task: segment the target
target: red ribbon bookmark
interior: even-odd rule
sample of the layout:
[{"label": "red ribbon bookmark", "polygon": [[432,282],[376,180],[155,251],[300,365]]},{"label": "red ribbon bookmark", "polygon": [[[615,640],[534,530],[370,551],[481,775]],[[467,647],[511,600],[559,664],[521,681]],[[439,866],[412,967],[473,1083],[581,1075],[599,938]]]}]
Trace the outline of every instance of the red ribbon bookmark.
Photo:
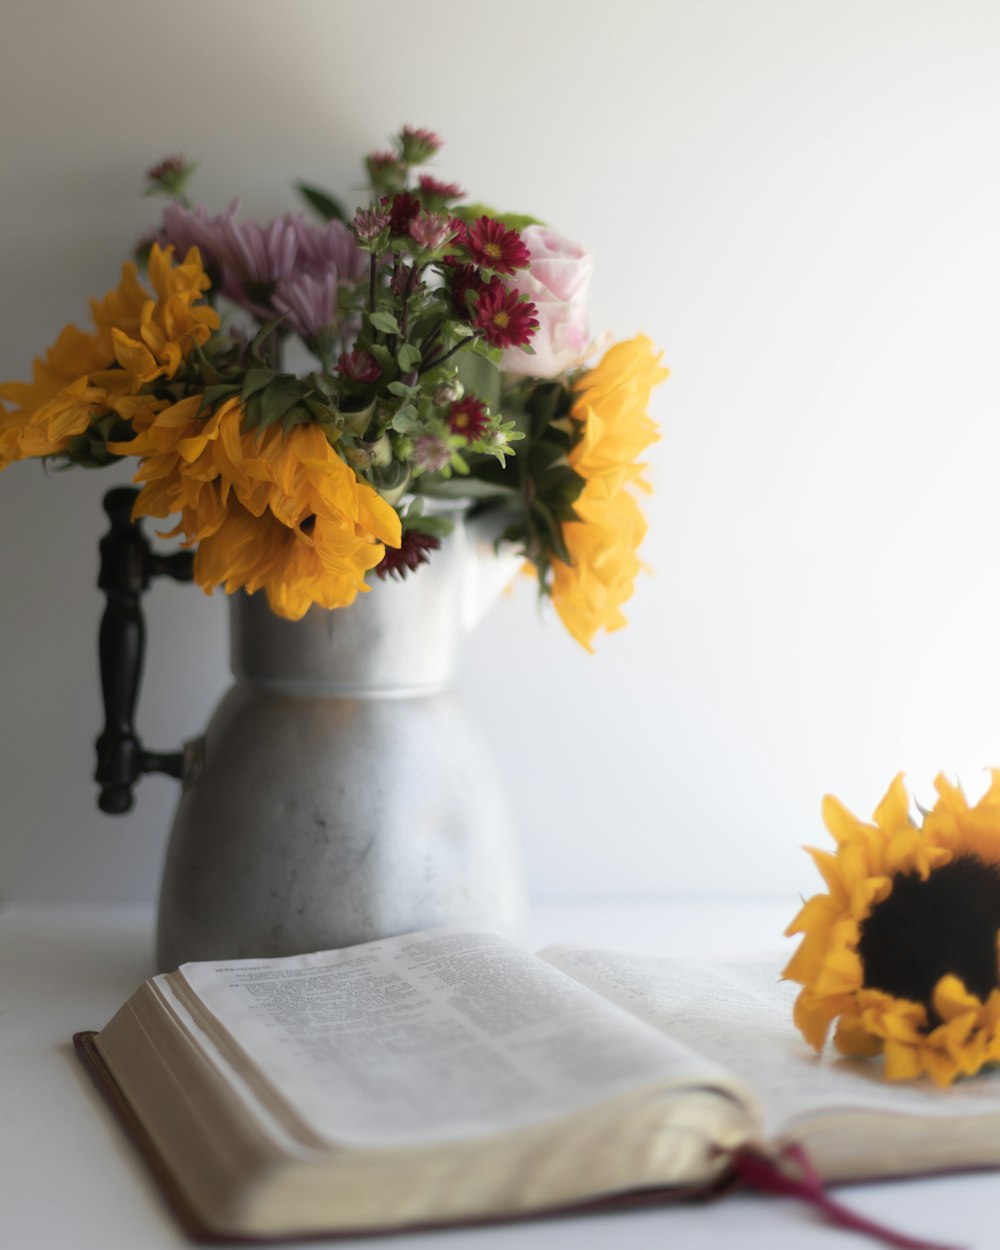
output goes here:
[{"label": "red ribbon bookmark", "polygon": [[751,1187],[761,1192],[798,1198],[807,1202],[819,1210],[834,1224],[845,1229],[868,1235],[898,1250],[959,1250],[959,1248],[917,1238],[890,1229],[855,1212],[833,1199],[825,1189],[808,1156],[802,1146],[790,1145],[781,1152],[779,1159],[791,1163],[798,1175],[791,1175],[780,1167],[778,1161],[750,1149],[739,1152],[735,1160],[737,1175]]}]

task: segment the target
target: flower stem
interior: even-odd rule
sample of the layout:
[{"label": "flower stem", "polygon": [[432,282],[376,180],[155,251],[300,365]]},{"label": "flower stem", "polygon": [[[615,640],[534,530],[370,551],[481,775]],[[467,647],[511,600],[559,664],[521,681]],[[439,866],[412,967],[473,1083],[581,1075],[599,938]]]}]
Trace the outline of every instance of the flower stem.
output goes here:
[{"label": "flower stem", "polygon": [[444,318],[439,318],[419,345],[422,358],[437,340]]},{"label": "flower stem", "polygon": [[475,339],[482,336],[477,334],[467,338],[462,339],[447,351],[427,362],[425,366],[420,370],[421,374],[425,373],[438,366],[465,346],[472,343]]},{"label": "flower stem", "polygon": [[402,295],[401,341],[405,343],[407,338],[409,315],[409,301],[414,287],[424,267],[412,262]]}]

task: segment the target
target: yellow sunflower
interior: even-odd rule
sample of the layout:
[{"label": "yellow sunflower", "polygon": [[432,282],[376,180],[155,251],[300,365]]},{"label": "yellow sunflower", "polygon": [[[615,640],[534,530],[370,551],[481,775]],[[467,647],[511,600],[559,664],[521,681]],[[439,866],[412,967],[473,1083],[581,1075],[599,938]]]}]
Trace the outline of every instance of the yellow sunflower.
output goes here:
[{"label": "yellow sunflower", "polygon": [[869,823],[858,820],[831,796],[824,799],[823,818],[837,845],[834,853],[808,847],[828,890],[807,900],[786,932],[804,936],[783,975],[803,986],[795,1004],[795,1023],[815,1050],[821,1051],[835,1019],[835,1046],[845,1055],[884,1056],[886,1077],[892,1081],[927,1074],[941,1087],[1000,1060],[1000,975],[997,968],[1000,919],[1000,769],[982,799],[971,807],[960,789],[938,776],[937,801],[918,827],[911,818],[909,799],[901,776],[896,777]]},{"label": "yellow sunflower", "polygon": [[582,426],[582,435],[568,456],[569,464],[586,482],[573,508],[581,520],[564,524],[563,536],[572,563],[553,560],[552,598],[557,611],[570,633],[589,650],[599,629],[612,631],[627,624],[620,607],[633,593],[635,579],[642,566],[636,553],[647,527],[630,488],[650,489],[641,477],[644,466],[636,459],[660,436],[647,411],[651,389],[668,375],[648,338],[641,336],[612,346],[595,368],[586,373],[577,387],[571,417]]},{"label": "yellow sunflower", "polygon": [[90,301],[95,328],[91,333],[69,324],[43,358],[35,360],[32,381],[0,383],[0,398],[15,407],[0,416],[0,468],[26,457],[53,455],[65,451],[72,439],[86,430],[95,416],[112,410],[129,419],[139,389],[156,377],[172,377],[182,359],[198,344],[203,344],[219,323],[217,313],[199,301],[209,284],[196,249],[191,249],[183,263],[173,264],[173,249],[154,246],[149,259],[149,275],[155,298],[140,283],[134,263],[124,264],[119,286],[100,300]]},{"label": "yellow sunflower", "polygon": [[261,433],[241,430],[243,415],[238,399],[225,400],[208,418],[198,417],[202,396],[194,395],[169,406],[133,414],[138,434],[132,441],[109,445],[112,451],[142,458],[135,481],[142,484],[133,515],[163,517],[178,513],[180,519],[174,532],[183,534],[186,546],[198,545],[194,566],[195,578],[207,592],[220,584],[228,591],[265,589],[272,611],[289,619],[300,619],[313,602],[328,609],[345,606],[366,589],[364,574],[384,557],[384,543],[398,548],[402,539],[399,515],[341,459],[317,424],[298,424],[285,433],[278,424]]}]

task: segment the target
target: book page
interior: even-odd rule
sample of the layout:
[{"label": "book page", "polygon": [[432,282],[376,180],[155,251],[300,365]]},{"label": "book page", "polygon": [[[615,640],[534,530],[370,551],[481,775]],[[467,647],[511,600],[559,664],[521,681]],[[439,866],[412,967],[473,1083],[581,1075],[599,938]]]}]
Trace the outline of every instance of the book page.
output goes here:
[{"label": "book page", "polygon": [[765,1132],[770,1139],[795,1128],[795,1122],[822,1112],[863,1110],[884,1115],[928,1116],[938,1118],[1000,1114],[1000,1070],[941,1090],[927,1079],[891,1084],[883,1080],[880,1061],[846,1059],[830,1048],[818,1058],[793,1025],[792,1008],[799,986],[779,979],[786,957],[779,954],[721,962],[696,961],[573,946],[556,946],[539,953],[542,957],[621,1007],[731,1071],[757,1093],[762,1104]]},{"label": "book page", "polygon": [[436,930],[337,951],[278,959],[184,965],[179,974],[227,1036],[322,1140],[356,1145],[419,1144],[509,1130],[652,1086],[705,1086],[732,1089],[737,1084],[715,1064],[618,1009],[548,964],[495,934]]}]

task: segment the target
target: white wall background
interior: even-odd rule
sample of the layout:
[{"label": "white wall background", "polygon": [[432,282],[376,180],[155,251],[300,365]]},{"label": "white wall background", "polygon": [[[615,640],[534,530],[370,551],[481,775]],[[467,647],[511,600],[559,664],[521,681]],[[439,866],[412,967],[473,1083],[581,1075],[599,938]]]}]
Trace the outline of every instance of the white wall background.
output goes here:
[{"label": "white wall background", "polygon": [[[195,191],[214,209],[239,192],[249,215],[268,216],[293,206],[293,176],[347,189],[360,184],[359,158],[404,122],[432,127],[448,139],[437,168],[487,202],[532,212],[590,246],[599,260],[592,323],[624,337],[642,329],[664,348],[674,375],[654,399],[665,437],[655,451],[646,578],[628,609],[632,624],[588,658],[553,621],[539,622],[529,587],[499,606],[466,651],[461,683],[508,769],[537,897],[733,891],[795,895],[815,883],[798,844],[822,838],[818,802],[827,789],[867,813],[897,769],[907,770],[924,799],[939,767],[980,787],[982,766],[1000,762],[1000,168],[1000,7],[988,0],[640,0],[491,4],[235,0],[157,5],[127,0],[8,0],[4,12],[0,377],[21,377],[65,322],[85,316],[87,294],[113,286],[121,260],[157,210],[137,195],[146,166],[178,148],[203,161]],[[144,781],[135,813],[117,821],[97,814],[89,774],[100,717],[94,651],[101,602],[93,586],[107,474],[55,474],[27,462],[0,478],[0,898],[142,899],[153,895],[175,791],[163,777]],[[149,746],[167,749],[199,731],[225,682],[225,605],[188,587],[160,586],[150,598],[151,653],[139,722]]]}]

